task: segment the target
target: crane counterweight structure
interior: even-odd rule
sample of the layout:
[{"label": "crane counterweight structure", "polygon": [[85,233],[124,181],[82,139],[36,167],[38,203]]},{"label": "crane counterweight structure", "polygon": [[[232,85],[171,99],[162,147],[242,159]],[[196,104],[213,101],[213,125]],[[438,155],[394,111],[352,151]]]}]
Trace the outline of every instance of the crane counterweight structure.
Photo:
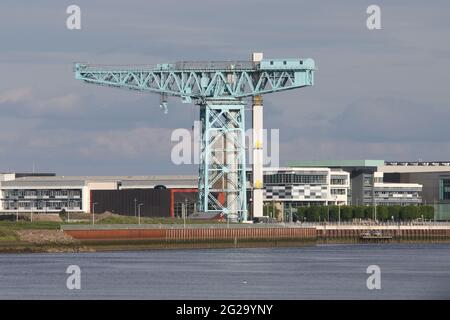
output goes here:
[{"label": "crane counterweight structure", "polygon": [[[245,114],[246,98],[252,97],[262,105],[260,95],[310,86],[314,83],[315,62],[311,59],[253,59],[253,61],[222,61],[192,62],[184,61],[173,63],[158,64],[154,67],[142,66],[121,67],[117,66],[91,65],[76,63],[75,68],[75,78],[88,83],[159,94],[161,98],[160,107],[167,113],[167,98],[171,96],[181,98],[183,103],[194,103],[200,106],[200,118],[202,125],[200,142],[199,191],[198,211],[209,213],[222,213],[242,221],[247,220],[245,134]],[[262,202],[258,213],[254,212],[254,216],[262,214]],[[262,149],[261,141],[252,141],[259,145],[257,149]],[[262,130],[262,114],[258,126]],[[262,182],[258,183],[257,189],[261,189]]]}]

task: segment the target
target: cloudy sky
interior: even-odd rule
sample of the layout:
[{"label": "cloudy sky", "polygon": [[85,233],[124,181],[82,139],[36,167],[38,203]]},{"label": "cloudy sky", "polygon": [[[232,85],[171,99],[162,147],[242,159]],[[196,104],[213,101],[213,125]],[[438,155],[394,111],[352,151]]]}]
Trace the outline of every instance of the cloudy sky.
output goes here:
[{"label": "cloudy sky", "polygon": [[[182,60],[241,60],[249,58],[251,52],[262,51],[266,57],[312,57],[318,66],[314,87],[265,96],[265,128],[280,129],[280,158],[282,165],[291,160],[329,159],[450,160],[450,4],[449,0],[431,1],[278,1],[235,0],[221,1],[128,0],[88,1],[33,1],[1,0],[0,9],[0,171],[30,171],[34,165],[36,170],[55,172],[62,175],[83,174],[113,175],[140,174],[195,174],[198,167],[191,165],[174,166],[170,159],[171,147],[170,136],[173,128],[191,128],[194,119],[198,118],[198,108],[170,99],[168,115],[160,111],[158,96],[136,93],[84,84],[74,79],[72,67],[75,61],[108,64],[152,64]],[[373,3],[381,6],[382,30],[369,31],[366,26],[366,7]],[[82,30],[67,30],[66,25],[66,7],[72,4],[80,5],[82,12]]]}]

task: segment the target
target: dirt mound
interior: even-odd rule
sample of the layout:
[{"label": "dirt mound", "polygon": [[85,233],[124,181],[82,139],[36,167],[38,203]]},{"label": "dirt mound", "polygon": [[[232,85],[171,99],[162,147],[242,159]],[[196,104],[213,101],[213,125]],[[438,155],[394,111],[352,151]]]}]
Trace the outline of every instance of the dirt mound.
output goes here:
[{"label": "dirt mound", "polygon": [[99,214],[95,214],[95,221],[99,221],[112,217],[121,217],[120,215],[114,214],[110,212],[106,211],[108,212],[106,212]]},{"label": "dirt mound", "polygon": [[[59,215],[60,214],[52,214],[38,213],[34,213],[32,217],[33,222],[34,221],[46,221],[61,222],[62,220]],[[31,214],[27,213],[28,214],[20,214],[20,219],[24,220],[29,221],[31,220]]]},{"label": "dirt mound", "polygon": [[68,244],[78,242],[70,236],[59,230],[18,230],[17,233],[21,241],[29,242],[39,244],[47,243]]}]

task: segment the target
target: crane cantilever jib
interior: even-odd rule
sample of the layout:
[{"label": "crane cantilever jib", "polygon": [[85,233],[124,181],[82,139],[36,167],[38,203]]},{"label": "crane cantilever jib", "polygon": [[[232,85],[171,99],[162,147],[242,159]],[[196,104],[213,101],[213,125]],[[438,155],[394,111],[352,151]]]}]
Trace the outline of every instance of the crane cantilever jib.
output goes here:
[{"label": "crane cantilever jib", "polygon": [[229,96],[236,98],[241,98],[303,87],[313,85],[313,77],[315,66],[313,59],[285,59],[283,60],[263,60],[259,63],[247,62],[180,62],[172,64],[158,64],[155,68],[98,67],[77,63],[75,67],[76,79],[95,84],[133,89],[174,96],[189,97],[193,99]]},{"label": "crane cantilever jib", "polygon": [[205,212],[236,214],[242,221],[247,219],[245,159],[245,135],[244,98],[299,88],[313,85],[314,80],[315,62],[311,59],[263,59],[259,61],[222,61],[200,62],[182,62],[159,64],[155,67],[118,67],[96,66],[78,63],[75,66],[75,78],[84,82],[112,87],[132,89],[161,95],[161,107],[167,110],[167,96],[181,97],[184,103],[190,103],[194,100],[200,107],[200,118],[202,122],[199,185],[199,210]]}]

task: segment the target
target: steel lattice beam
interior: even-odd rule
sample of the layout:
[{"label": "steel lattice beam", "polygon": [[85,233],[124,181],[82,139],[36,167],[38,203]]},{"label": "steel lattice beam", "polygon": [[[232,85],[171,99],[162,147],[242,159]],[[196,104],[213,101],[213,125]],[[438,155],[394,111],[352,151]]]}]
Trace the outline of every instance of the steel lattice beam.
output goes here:
[{"label": "steel lattice beam", "polygon": [[[120,67],[111,68],[90,66],[82,64],[75,64],[76,79],[82,80],[89,83],[115,87],[125,88],[185,98],[186,102],[191,102],[191,99],[210,98],[218,98],[226,96],[237,98],[241,98],[276,92],[309,86],[313,84],[314,63],[311,59],[301,60],[302,64],[296,67],[285,67],[281,66],[270,67],[270,63],[265,67],[261,64],[247,63],[246,67],[236,68],[237,62],[211,62],[209,68],[207,63],[202,69],[197,63],[198,69],[191,69],[189,63],[179,64],[166,64],[153,68],[145,68],[139,69]],[[212,68],[217,64],[222,68]]]},{"label": "steel lattice beam", "polygon": [[200,153],[199,192],[199,209],[204,212],[221,213],[233,216],[242,221],[247,220],[246,191],[245,161],[245,102],[234,98],[228,99],[207,99],[200,107],[200,116],[202,124]]}]

